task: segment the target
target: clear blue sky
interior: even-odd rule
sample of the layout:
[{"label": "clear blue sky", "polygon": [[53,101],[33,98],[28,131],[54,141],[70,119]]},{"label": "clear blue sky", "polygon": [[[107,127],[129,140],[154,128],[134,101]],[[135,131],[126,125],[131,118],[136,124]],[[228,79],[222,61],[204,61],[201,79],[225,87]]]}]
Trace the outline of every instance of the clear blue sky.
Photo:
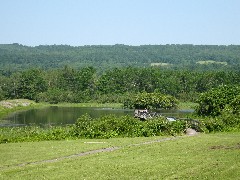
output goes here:
[{"label": "clear blue sky", "polygon": [[240,0],[0,0],[0,44],[18,43],[31,46],[41,45],[64,44],[77,46],[84,45],[104,45],[123,44],[132,45],[155,44],[212,44],[221,45],[240,44]]}]

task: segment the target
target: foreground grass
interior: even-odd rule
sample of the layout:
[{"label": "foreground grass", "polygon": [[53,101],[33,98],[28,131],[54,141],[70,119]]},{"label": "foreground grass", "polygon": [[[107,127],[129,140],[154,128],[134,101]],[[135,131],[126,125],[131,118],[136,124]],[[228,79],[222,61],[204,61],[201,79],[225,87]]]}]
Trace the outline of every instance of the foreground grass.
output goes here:
[{"label": "foreground grass", "polygon": [[[118,138],[99,140],[86,140],[58,141],[23,143],[0,144],[0,178],[3,179],[239,179],[240,175],[240,133],[218,133],[216,134],[205,134],[189,137],[182,137],[166,141],[140,144],[140,143],[165,138],[167,137],[133,138]],[[111,147],[120,147],[121,148],[111,152],[106,152],[60,160],[55,162],[42,162],[38,164],[26,164],[22,166],[16,166],[23,163],[41,161],[60,157],[96,149]]]}]

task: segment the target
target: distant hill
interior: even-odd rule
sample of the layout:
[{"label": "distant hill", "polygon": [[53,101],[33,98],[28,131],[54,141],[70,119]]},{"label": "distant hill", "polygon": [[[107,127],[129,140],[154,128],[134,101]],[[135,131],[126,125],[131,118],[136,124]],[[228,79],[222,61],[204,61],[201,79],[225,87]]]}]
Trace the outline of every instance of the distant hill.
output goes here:
[{"label": "distant hill", "polygon": [[114,45],[103,45],[81,46],[76,47],[65,45],[42,45],[34,47],[24,46],[16,43],[14,44],[0,44],[0,71],[16,71],[31,68],[39,68],[46,69],[61,68],[67,65],[68,66],[78,69],[82,67],[92,66],[99,70],[104,70],[119,67],[129,66],[142,67],[157,66],[163,68],[191,68],[196,69],[200,68],[205,69],[215,69],[224,68],[228,69],[240,67],[240,45],[219,46],[215,45],[153,45],[131,46],[118,44]]}]

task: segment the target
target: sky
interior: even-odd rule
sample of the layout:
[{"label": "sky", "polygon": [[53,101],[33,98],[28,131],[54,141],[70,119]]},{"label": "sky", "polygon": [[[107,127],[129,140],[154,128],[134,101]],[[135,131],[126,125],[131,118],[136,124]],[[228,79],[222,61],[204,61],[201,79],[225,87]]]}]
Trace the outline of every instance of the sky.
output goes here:
[{"label": "sky", "polygon": [[224,45],[240,45],[240,0],[0,0],[0,44],[6,44],[17,43],[30,46],[61,44],[74,46],[91,45],[112,45],[116,44],[135,45],[183,44]]}]

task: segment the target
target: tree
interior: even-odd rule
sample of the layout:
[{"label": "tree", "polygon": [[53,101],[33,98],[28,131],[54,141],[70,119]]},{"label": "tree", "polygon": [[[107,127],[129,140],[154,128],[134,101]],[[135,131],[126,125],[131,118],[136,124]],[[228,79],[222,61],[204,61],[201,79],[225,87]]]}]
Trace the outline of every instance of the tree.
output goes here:
[{"label": "tree", "polygon": [[[216,116],[220,115],[226,106],[230,104],[235,102],[235,98],[239,96],[237,95],[240,95],[240,87],[236,86],[220,86],[217,88],[215,88],[208,91],[204,93],[202,93],[197,101],[199,104],[198,108],[197,106],[196,109],[196,113],[199,115],[206,116],[210,115],[211,116]],[[236,103],[238,102],[236,99]]]},{"label": "tree", "polygon": [[25,98],[33,100],[36,100],[38,94],[42,92],[46,91],[47,87],[45,80],[44,80],[42,71],[37,69],[30,69],[32,70],[28,70],[21,73],[19,79],[20,79],[17,85],[16,93],[18,98]]}]

